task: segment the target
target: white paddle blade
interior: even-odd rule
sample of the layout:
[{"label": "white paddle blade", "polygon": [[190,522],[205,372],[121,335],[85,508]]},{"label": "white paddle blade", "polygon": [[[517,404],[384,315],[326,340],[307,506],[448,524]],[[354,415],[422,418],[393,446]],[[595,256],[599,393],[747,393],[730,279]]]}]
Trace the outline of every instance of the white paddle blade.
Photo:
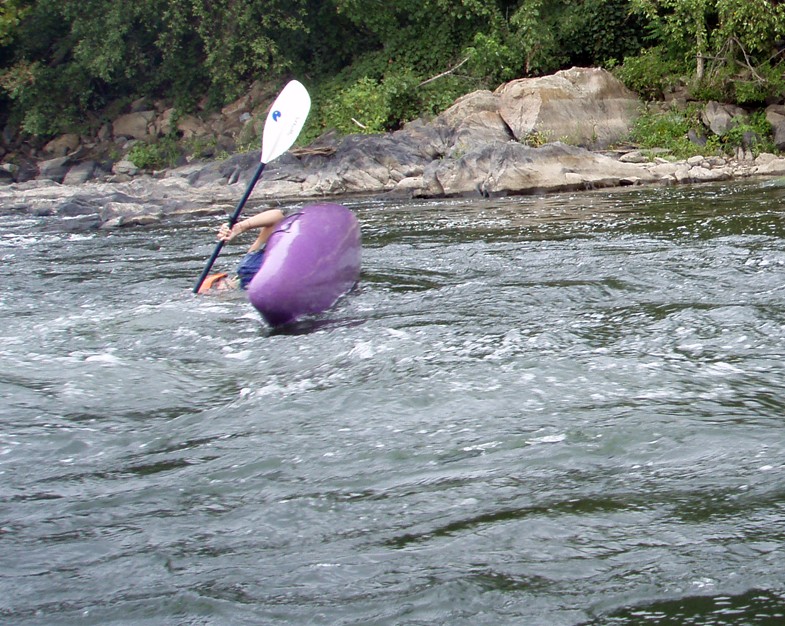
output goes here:
[{"label": "white paddle blade", "polygon": [[310,109],[311,99],[305,87],[298,81],[292,80],[284,88],[274,102],[268,114],[263,131],[261,163],[268,163],[288,150],[296,140],[306,120]]}]

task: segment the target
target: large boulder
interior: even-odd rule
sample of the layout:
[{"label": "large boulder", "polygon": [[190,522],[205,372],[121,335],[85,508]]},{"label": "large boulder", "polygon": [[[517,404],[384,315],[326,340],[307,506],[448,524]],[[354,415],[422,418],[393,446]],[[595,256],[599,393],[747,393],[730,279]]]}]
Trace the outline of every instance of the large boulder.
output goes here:
[{"label": "large boulder", "polygon": [[71,167],[63,179],[63,184],[70,185],[80,185],[92,179],[97,167],[97,163],[92,160],[87,160],[76,164]]},{"label": "large boulder", "polygon": [[43,180],[51,180],[61,184],[72,164],[69,157],[64,156],[39,162],[38,166],[39,170],[38,179]]},{"label": "large boulder", "polygon": [[177,111],[173,108],[167,108],[160,115],[156,117],[153,127],[156,135],[161,136],[167,135],[176,129]]},{"label": "large boulder", "polygon": [[735,125],[745,120],[747,116],[745,110],[740,107],[733,105],[710,101],[705,106],[702,111],[701,116],[703,123],[715,134],[721,137],[725,135]]},{"label": "large boulder", "polygon": [[81,143],[78,135],[71,133],[61,135],[50,141],[44,146],[43,150],[44,154],[48,155],[55,158],[65,156],[77,150]]},{"label": "large boulder", "polygon": [[0,166],[0,183],[4,184],[11,183],[15,181],[15,175],[18,170],[18,166],[12,163],[2,163]]},{"label": "large boulder", "polygon": [[209,128],[207,124],[199,118],[193,115],[185,115],[177,122],[177,129],[182,135],[184,139],[188,139],[196,137],[202,137],[209,134]]},{"label": "large boulder", "polygon": [[502,144],[484,144],[460,158],[434,162],[424,171],[422,191],[417,195],[429,197],[480,195],[489,196],[640,184],[646,182],[654,182],[657,178],[637,165],[624,163],[603,155],[591,152],[586,149],[557,142],[536,148],[513,142]]},{"label": "large boulder", "polygon": [[773,138],[775,144],[779,150],[785,150],[785,105],[779,104],[771,105],[766,109],[766,119],[771,124],[773,131]]},{"label": "large boulder", "polygon": [[151,131],[150,125],[154,122],[156,115],[155,111],[149,110],[130,113],[119,116],[112,124],[112,129],[114,137],[122,137],[130,139],[145,140],[150,139]]},{"label": "large boulder", "polygon": [[571,68],[549,76],[514,80],[499,87],[495,92],[500,98],[499,113],[518,141],[524,141],[534,133],[547,141],[560,141],[593,149],[605,148],[626,138],[637,115],[641,104],[637,96],[606,70],[595,68]]},{"label": "large boulder", "polygon": [[514,138],[510,128],[499,113],[501,97],[487,90],[479,90],[461,97],[449,108],[439,115],[437,122],[446,125],[449,129],[451,146],[449,152],[449,156],[459,156],[480,144],[485,143],[507,142]]}]

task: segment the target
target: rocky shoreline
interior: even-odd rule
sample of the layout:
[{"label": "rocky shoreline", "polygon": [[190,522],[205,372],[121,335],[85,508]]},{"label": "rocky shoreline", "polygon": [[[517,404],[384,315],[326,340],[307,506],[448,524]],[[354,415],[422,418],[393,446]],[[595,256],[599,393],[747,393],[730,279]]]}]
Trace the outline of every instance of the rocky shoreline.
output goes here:
[{"label": "rocky shoreline", "polygon": [[[412,122],[399,131],[383,135],[325,136],[306,148],[291,151],[269,164],[252,198],[254,203],[304,202],[353,196],[378,196],[400,198],[489,197],[637,185],[678,184],[785,175],[785,158],[741,150],[732,158],[695,156],[685,161],[672,161],[665,156],[622,145],[642,103],[609,73],[596,68],[574,68],[546,77],[513,81],[494,91],[477,91],[462,98],[434,120]],[[161,173],[143,173],[115,164],[113,173],[95,177],[96,163],[77,160],[72,152],[48,161],[34,178],[0,185],[0,212],[47,217],[52,227],[79,230],[147,225],[186,215],[229,213],[241,196],[261,157],[258,150],[206,162],[193,162]],[[706,108],[712,116],[705,122],[716,132],[742,113],[718,105]]]}]

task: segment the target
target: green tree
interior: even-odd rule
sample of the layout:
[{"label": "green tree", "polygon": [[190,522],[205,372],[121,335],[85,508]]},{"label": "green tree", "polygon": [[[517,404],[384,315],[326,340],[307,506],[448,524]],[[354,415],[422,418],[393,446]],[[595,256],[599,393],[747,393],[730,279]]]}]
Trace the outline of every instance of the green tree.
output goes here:
[{"label": "green tree", "polygon": [[[200,39],[204,54],[204,66],[209,78],[213,95],[220,100],[236,97],[242,85],[251,77],[265,74],[274,76],[279,75],[291,67],[291,58],[279,43],[285,33],[301,33],[306,29],[303,21],[305,5],[303,0],[252,2],[244,0],[174,0],[191,6],[193,22],[189,26],[194,28]],[[187,6],[179,14],[188,15]]]},{"label": "green tree", "polygon": [[785,82],[779,69],[771,70],[781,63],[781,57],[776,52],[778,42],[785,30],[785,5],[773,0],[632,0],[632,9],[648,20],[654,40],[667,57],[689,59],[694,72],[697,91],[707,97],[722,98],[743,103],[761,101],[772,96],[781,96],[785,91]]},{"label": "green tree", "polygon": [[[351,24],[355,33],[353,41],[359,43],[350,63],[340,71],[320,82],[310,129],[312,135],[329,128],[337,128],[344,132],[392,130],[420,114],[440,111],[457,97],[481,85],[476,76],[454,73],[456,67],[465,67],[466,49],[477,32],[500,15],[498,4],[476,0],[404,0],[394,3],[382,3],[377,0],[333,0],[336,17]],[[443,73],[443,78],[432,80]]]},{"label": "green tree", "polygon": [[376,0],[333,0],[338,13],[351,21],[367,36],[368,54],[373,57],[374,69],[379,77],[384,74],[388,66],[406,67],[420,73],[434,72],[445,69],[456,62],[462,50],[471,40],[474,35],[498,15],[500,9],[496,3],[476,0],[402,0],[398,2],[383,3]]},{"label": "green tree", "polygon": [[603,65],[612,65],[623,60],[627,56],[638,53],[645,46],[645,24],[636,14],[632,13],[629,0],[582,0],[584,1],[564,3],[563,13],[554,17],[554,27],[557,33],[559,47],[568,57],[567,64],[580,66]]},{"label": "green tree", "polygon": [[[357,128],[351,114],[364,107],[370,128],[390,130],[421,113],[438,111],[460,94],[522,76],[539,75],[574,65],[609,65],[628,59],[621,72],[628,84],[651,85],[663,62],[671,73],[690,62],[700,93],[750,103],[785,92],[776,41],[785,30],[785,3],[766,0],[399,0],[144,0],[121,4],[114,0],[4,0],[0,6],[0,124],[10,119],[34,135],[48,135],[85,124],[91,113],[142,95],[165,98],[186,111],[205,99],[217,106],[238,95],[251,80],[280,81],[293,72],[313,87],[316,124],[325,127],[339,116],[344,129]],[[642,55],[644,41],[650,50]]]},{"label": "green tree", "polygon": [[55,133],[82,122],[87,111],[105,106],[109,101],[141,95],[174,96],[185,105],[194,102],[207,91],[218,103],[236,95],[245,82],[261,76],[276,76],[291,66],[291,59],[278,43],[286,35],[307,30],[302,18],[306,0],[273,0],[250,2],[235,0],[139,0],[125,4],[109,0],[28,0],[4,2],[0,25],[3,66],[0,81],[15,117],[30,134],[42,135]]},{"label": "green tree", "polygon": [[0,7],[0,46],[7,46],[12,42],[15,36],[19,23],[24,16],[28,9],[27,3],[23,0],[4,0]]}]

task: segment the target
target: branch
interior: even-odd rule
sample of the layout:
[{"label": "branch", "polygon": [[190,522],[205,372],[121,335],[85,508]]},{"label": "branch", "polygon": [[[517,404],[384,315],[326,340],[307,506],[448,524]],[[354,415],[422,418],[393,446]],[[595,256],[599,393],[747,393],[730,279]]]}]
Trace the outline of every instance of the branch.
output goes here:
[{"label": "branch", "polygon": [[463,65],[469,61],[470,57],[466,57],[466,58],[455,66],[448,70],[435,76],[425,80],[419,83],[418,87],[421,87],[425,85],[438,79],[453,73]]},{"label": "branch", "polygon": [[[746,62],[746,66],[757,80],[764,84],[768,82],[765,78],[762,77],[756,72],[746,51],[738,39],[732,37],[732,41],[739,47],[743,54]],[[741,62],[737,62],[741,65],[744,66]]]}]

